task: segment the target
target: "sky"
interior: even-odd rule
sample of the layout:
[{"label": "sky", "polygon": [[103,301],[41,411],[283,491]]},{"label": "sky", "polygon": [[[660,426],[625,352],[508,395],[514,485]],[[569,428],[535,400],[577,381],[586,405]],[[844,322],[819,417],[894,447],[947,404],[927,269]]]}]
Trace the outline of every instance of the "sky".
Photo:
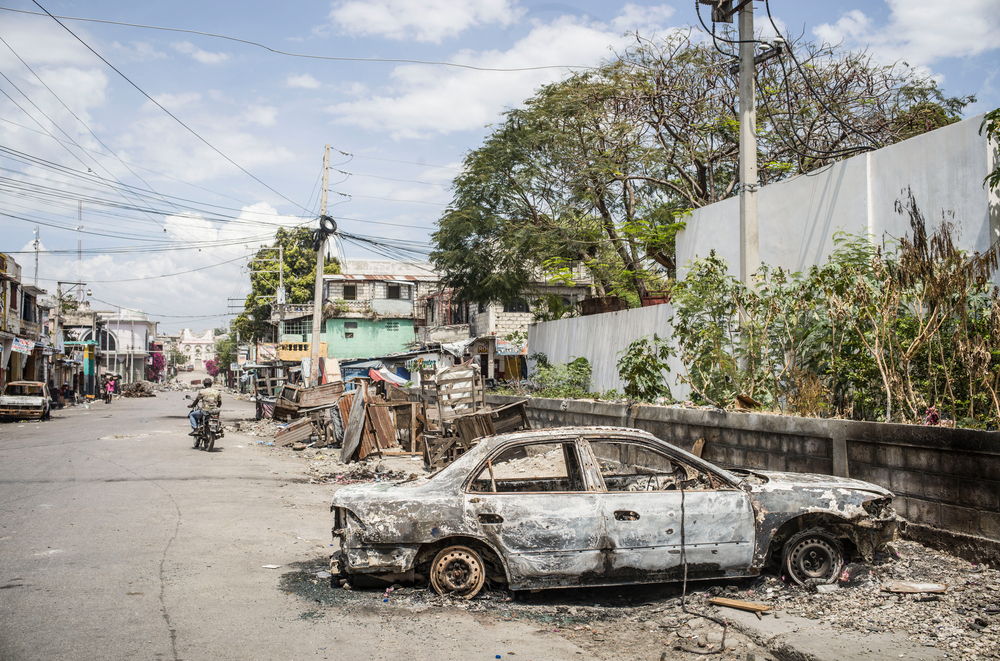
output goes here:
[{"label": "sky", "polygon": [[[250,44],[203,35],[62,19],[78,39],[50,16],[0,11],[0,252],[15,252],[27,283],[34,278],[33,236],[37,225],[40,237],[38,285],[54,292],[56,280],[85,280],[98,309],[139,308],[159,322],[161,331],[225,326],[231,298],[241,300],[248,291],[246,257],[280,227],[316,221],[324,145],[331,145],[329,212],[346,232],[403,242],[426,253],[434,225],[450,198],[449,185],[464,155],[479,144],[504,111],[517,106],[540,85],[565,77],[573,66],[596,66],[631,43],[630,31],[650,36],[698,24],[693,2],[533,2],[526,0],[345,0],[280,3],[261,0],[153,2],[38,0],[51,14],[223,34],[283,51],[326,57],[432,61],[522,71],[487,71],[443,65],[376,61],[338,61],[282,55]],[[1000,0],[833,0],[826,2],[770,1],[779,25],[791,35],[867,50],[884,62],[903,60],[928,71],[949,95],[974,95],[979,99],[965,110],[968,118],[1000,105]],[[334,248],[340,256],[384,258],[348,241]],[[0,7],[41,13],[39,6],[26,0],[0,0]]]}]

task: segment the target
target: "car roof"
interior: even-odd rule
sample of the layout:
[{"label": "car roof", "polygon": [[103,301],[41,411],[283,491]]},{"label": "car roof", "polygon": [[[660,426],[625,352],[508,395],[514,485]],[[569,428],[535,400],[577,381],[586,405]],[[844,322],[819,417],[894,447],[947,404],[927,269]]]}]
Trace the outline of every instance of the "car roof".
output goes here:
[{"label": "car roof", "polygon": [[479,454],[485,454],[503,445],[523,440],[539,440],[564,438],[568,436],[579,437],[590,437],[608,434],[626,436],[651,441],[655,444],[668,445],[671,451],[694,464],[708,468],[718,473],[734,484],[739,483],[741,478],[673,444],[663,440],[651,433],[637,428],[610,426],[568,426],[533,429],[490,436],[480,439],[476,446]]}]

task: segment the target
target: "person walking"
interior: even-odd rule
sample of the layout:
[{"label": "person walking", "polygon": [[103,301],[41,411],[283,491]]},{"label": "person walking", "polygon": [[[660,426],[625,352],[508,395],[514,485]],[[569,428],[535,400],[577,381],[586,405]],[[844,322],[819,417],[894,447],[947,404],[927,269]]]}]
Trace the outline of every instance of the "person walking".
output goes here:
[{"label": "person walking", "polygon": [[104,400],[106,404],[110,404],[113,396],[115,392],[115,386],[114,379],[110,378],[106,378],[104,384]]}]

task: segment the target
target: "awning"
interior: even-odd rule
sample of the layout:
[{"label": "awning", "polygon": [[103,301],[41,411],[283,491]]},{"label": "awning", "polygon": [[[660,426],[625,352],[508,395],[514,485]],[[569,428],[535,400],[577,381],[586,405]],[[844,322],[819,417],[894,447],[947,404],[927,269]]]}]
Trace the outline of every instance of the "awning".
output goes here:
[{"label": "awning", "polygon": [[405,385],[408,381],[404,378],[398,376],[390,372],[387,369],[383,368],[378,370],[372,369],[369,370],[369,376],[372,380],[379,381],[383,381],[400,386]]}]

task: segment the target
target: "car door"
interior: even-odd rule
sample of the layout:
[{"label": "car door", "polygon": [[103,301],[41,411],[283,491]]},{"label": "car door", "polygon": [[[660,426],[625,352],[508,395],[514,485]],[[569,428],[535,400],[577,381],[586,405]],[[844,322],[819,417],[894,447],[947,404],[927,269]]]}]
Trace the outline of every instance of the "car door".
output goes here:
[{"label": "car door", "polygon": [[591,439],[587,443],[606,491],[599,498],[609,545],[613,549],[607,578],[622,582],[670,580],[680,577],[686,561],[689,577],[743,575],[752,559],[755,523],[748,495],[741,489],[725,483],[646,441],[614,438]]},{"label": "car door", "polygon": [[565,586],[603,582],[604,559],[601,550],[604,533],[604,522],[594,485],[581,469],[580,452],[576,439],[566,439],[523,442],[501,446],[473,472],[464,494],[466,515],[479,529],[483,537],[493,543],[506,560],[511,589]]}]

